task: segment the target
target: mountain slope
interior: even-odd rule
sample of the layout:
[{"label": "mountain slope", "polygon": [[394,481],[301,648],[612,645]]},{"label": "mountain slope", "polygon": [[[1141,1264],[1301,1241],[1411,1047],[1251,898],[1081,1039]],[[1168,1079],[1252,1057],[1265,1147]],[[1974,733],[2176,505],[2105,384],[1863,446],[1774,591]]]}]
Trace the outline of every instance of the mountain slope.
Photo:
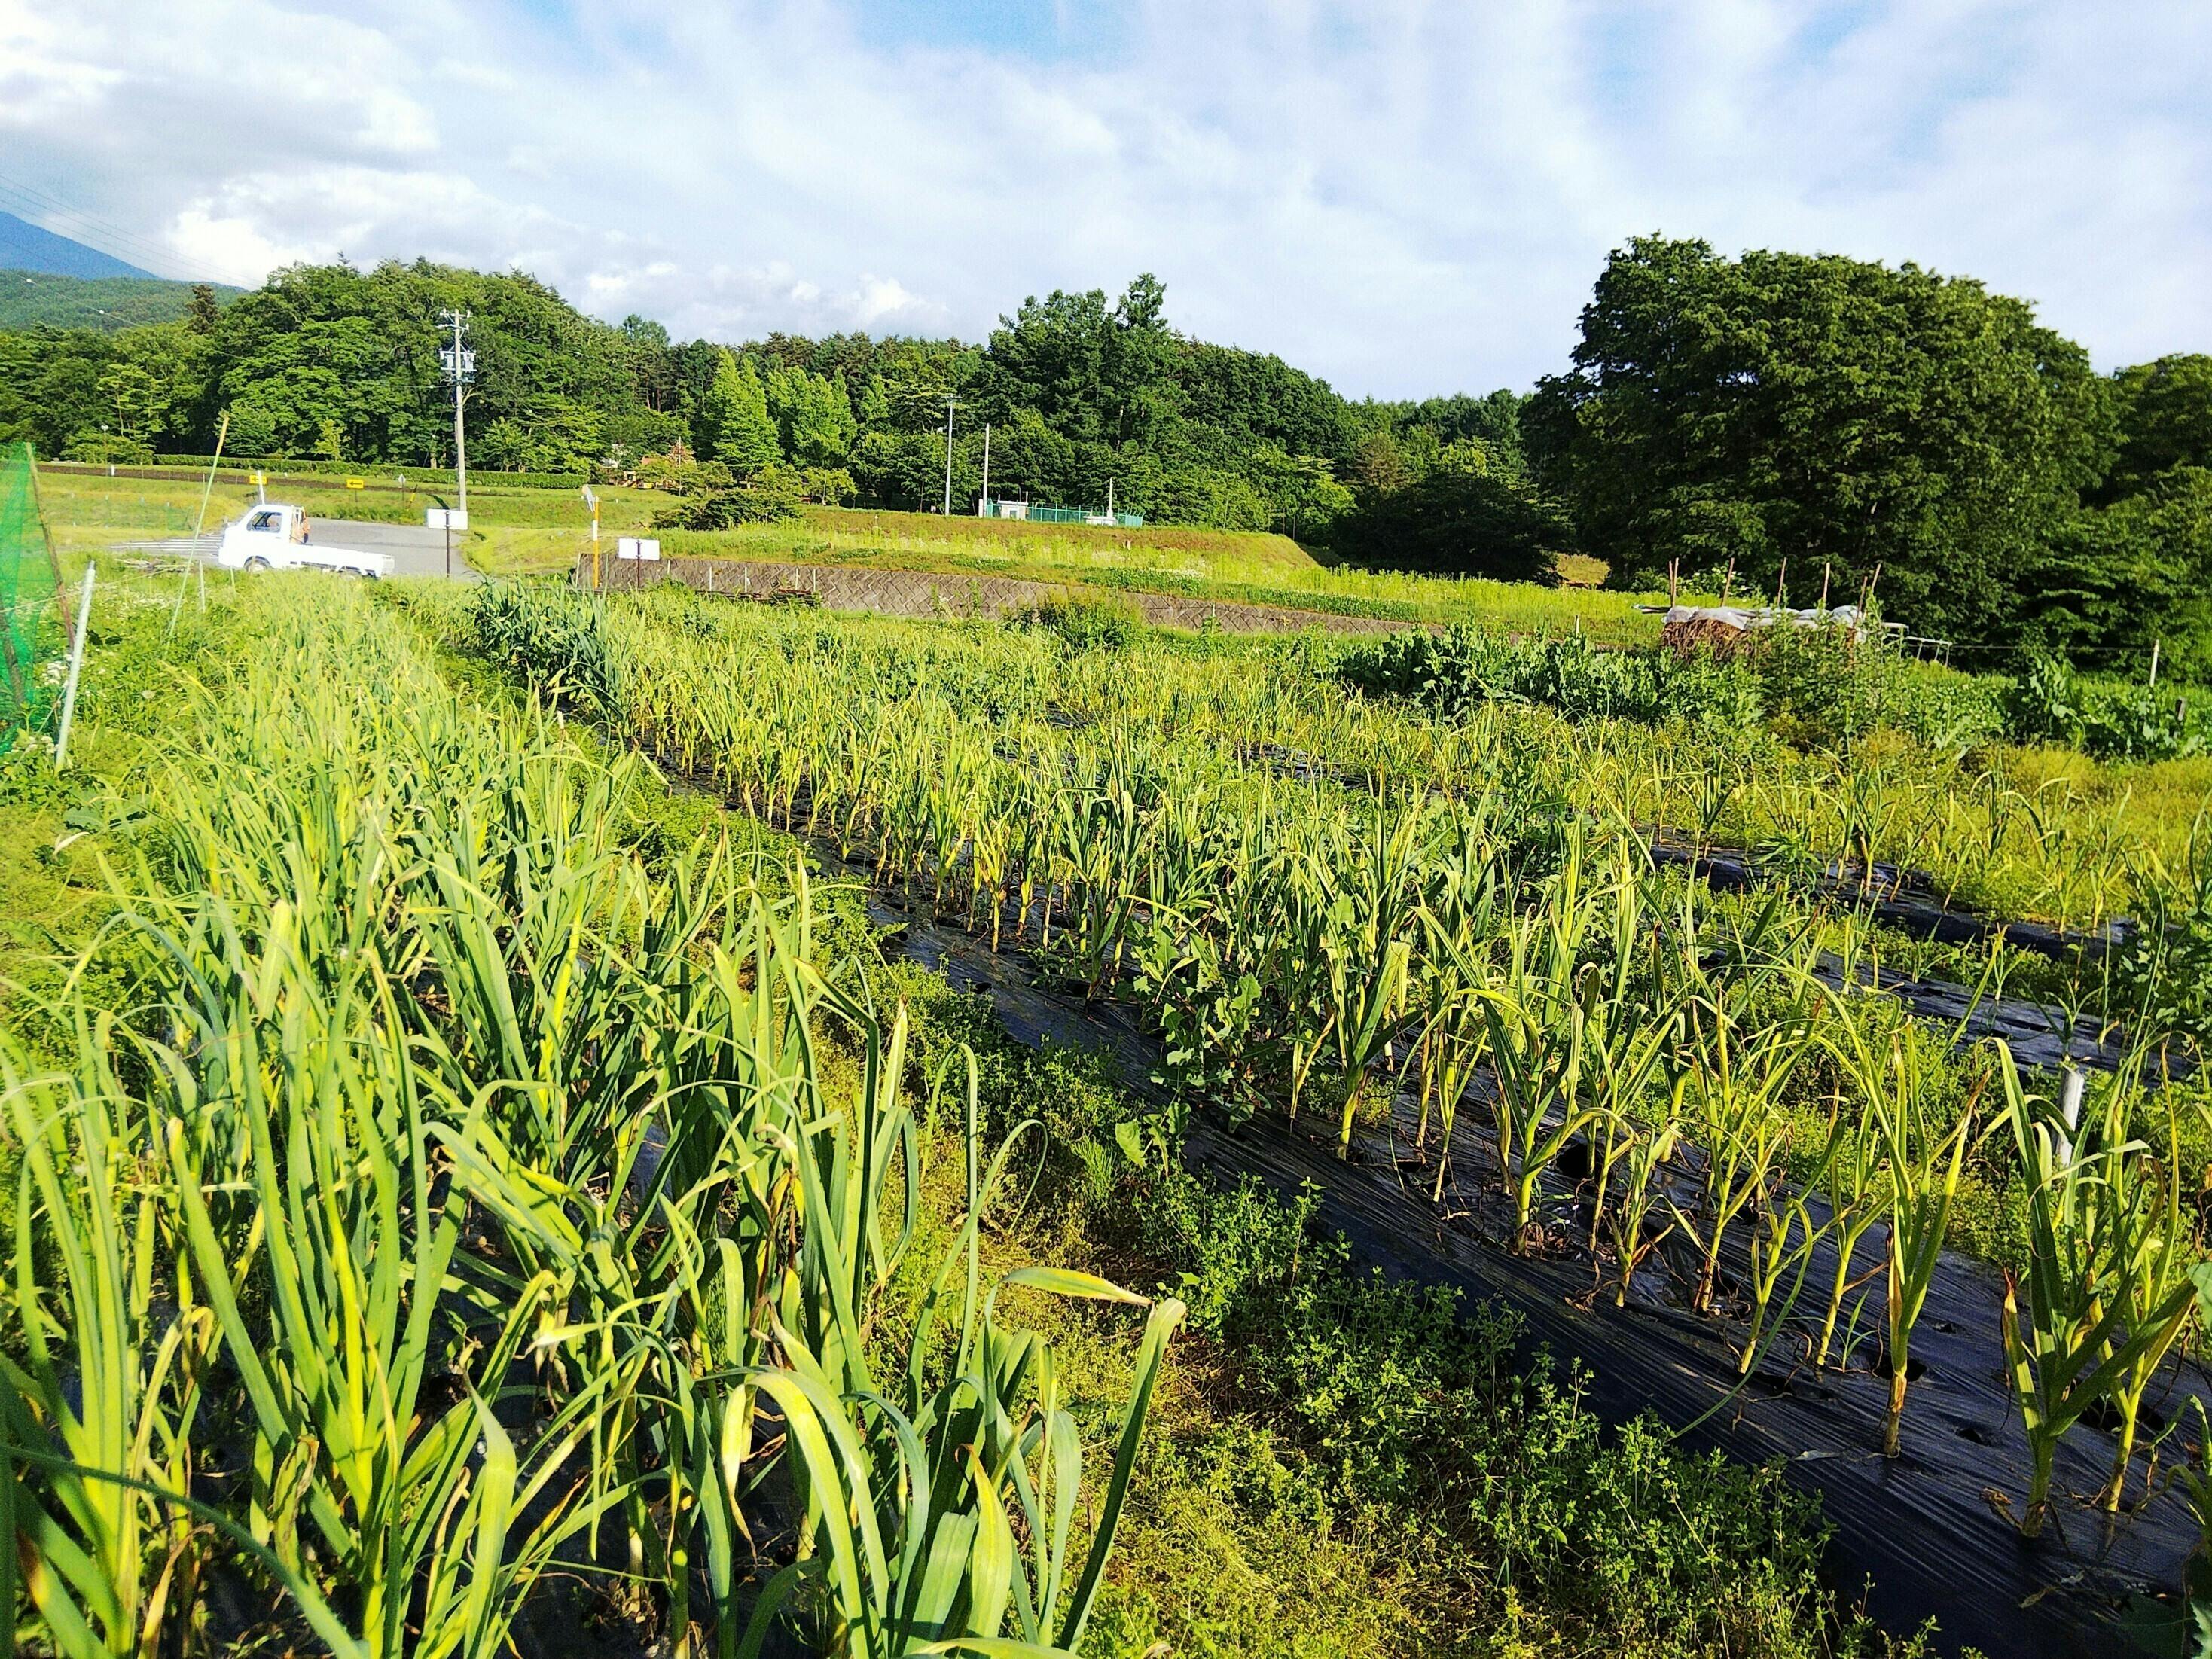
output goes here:
[{"label": "mountain slope", "polygon": [[88,278],[150,278],[150,274],[91,246],[45,229],[4,211],[0,211],[0,268]]},{"label": "mountain slope", "polygon": [[[149,277],[82,278],[0,267],[0,331],[44,326],[91,329],[104,331],[180,319],[186,313],[194,284]],[[210,285],[219,301],[226,303],[242,291],[228,286]]]}]

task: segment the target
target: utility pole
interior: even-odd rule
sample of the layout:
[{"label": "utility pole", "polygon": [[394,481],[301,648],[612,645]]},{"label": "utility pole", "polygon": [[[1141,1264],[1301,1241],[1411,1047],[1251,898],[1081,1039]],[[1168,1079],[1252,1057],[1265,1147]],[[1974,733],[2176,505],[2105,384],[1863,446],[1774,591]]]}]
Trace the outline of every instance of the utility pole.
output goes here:
[{"label": "utility pole", "polygon": [[946,446],[947,450],[944,501],[944,512],[948,518],[951,514],[953,464],[953,410],[960,406],[953,394],[948,392],[947,400]]},{"label": "utility pole", "polygon": [[987,514],[989,485],[990,449],[991,427],[987,422],[984,430],[984,443],[982,464],[981,488],[978,501],[978,517]]},{"label": "utility pole", "polygon": [[1107,515],[1110,522],[1115,517],[1115,480],[1109,476],[1107,507]]},{"label": "utility pole", "polygon": [[456,309],[447,311],[444,320],[453,331],[453,345],[440,351],[444,371],[453,385],[454,398],[454,434],[459,507],[465,529],[467,523],[466,471],[464,407],[466,386],[475,377],[475,353],[463,345],[463,331],[470,319],[468,313]]}]

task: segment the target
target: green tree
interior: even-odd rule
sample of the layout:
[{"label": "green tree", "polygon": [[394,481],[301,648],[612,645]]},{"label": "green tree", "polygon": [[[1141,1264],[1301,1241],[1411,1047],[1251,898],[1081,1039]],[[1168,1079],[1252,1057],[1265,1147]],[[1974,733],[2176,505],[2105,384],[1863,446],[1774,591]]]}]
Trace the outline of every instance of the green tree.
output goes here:
[{"label": "green tree", "polygon": [[1972,647],[2003,633],[2020,610],[2021,581],[2050,533],[2103,470],[2112,436],[2108,398],[2080,348],[2036,324],[2030,307],[1964,280],[1836,257],[1755,252],[1723,260],[1704,242],[1640,239],[1613,254],[1585,311],[1571,371],[1544,380],[1523,417],[1547,477],[1569,499],[1584,544],[1610,562],[1617,585],[1662,580],[1672,560],[1691,571],[1714,571],[1733,559],[1741,584],[1772,589],[1786,562],[1790,595],[1809,602],[1828,569],[1832,591],[1850,595],[1880,567],[1885,608],[1923,632],[1941,632]]},{"label": "green tree", "polygon": [[2021,631],[2024,642],[2077,657],[2094,669],[2114,670],[2147,664],[2154,641],[2173,678],[2212,684],[2212,469],[2182,465],[2164,469],[2149,485],[2107,505],[2068,514],[2032,573]]},{"label": "green tree", "polygon": [[1414,482],[1415,473],[1408,465],[1395,435],[1387,428],[1367,433],[1357,443],[1345,472],[1345,481],[1364,505],[1393,494]]},{"label": "green tree", "polygon": [[892,419],[892,405],[884,377],[879,374],[872,373],[868,376],[857,410],[858,420],[864,429],[875,430],[889,427]]},{"label": "green tree", "polygon": [[1459,574],[1551,585],[1557,582],[1557,556],[1572,544],[1572,531],[1563,510],[1540,489],[1515,449],[1498,450],[1480,438],[1464,438],[1443,446],[1418,477],[1394,489],[1364,496],[1358,509],[1331,526],[1330,546],[1345,558],[1386,568]]},{"label": "green tree", "polygon": [[782,450],[802,465],[834,468],[843,464],[860,430],[842,382],[804,370],[772,366],[766,378],[765,389],[768,410],[776,425]]},{"label": "green tree", "polygon": [[185,321],[191,332],[203,337],[212,333],[220,318],[221,306],[212,285],[204,283],[193,284],[190,291]]},{"label": "green tree", "polygon": [[750,356],[741,363],[724,349],[702,405],[699,437],[701,457],[722,461],[741,477],[783,459],[776,428],[769,411],[765,387]]},{"label": "green tree", "polygon": [[1270,507],[1273,527],[1294,538],[1304,536],[1325,540],[1329,526],[1354,506],[1352,493],[1335,479],[1330,463],[1325,458],[1290,454],[1273,444],[1262,444],[1248,457],[1243,472]]},{"label": "green tree", "polygon": [[2118,435],[2118,453],[2097,497],[2113,501],[2152,486],[2160,476],[2176,467],[2212,468],[2212,356],[2177,355],[2118,371],[2113,377]]}]

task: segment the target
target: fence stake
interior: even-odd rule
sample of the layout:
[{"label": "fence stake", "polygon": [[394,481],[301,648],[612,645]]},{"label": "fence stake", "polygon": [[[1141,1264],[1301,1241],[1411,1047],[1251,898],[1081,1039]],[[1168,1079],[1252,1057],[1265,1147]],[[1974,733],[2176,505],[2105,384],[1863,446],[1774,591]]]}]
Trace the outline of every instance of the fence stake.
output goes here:
[{"label": "fence stake", "polygon": [[13,617],[0,615],[0,657],[4,657],[4,665],[12,696],[17,712],[27,709],[27,693],[20,661],[13,641]]},{"label": "fence stake", "polygon": [[[50,526],[44,513],[39,483],[39,473],[35,453],[27,444],[32,507],[39,520],[49,565],[58,592],[64,586],[59,562]],[[64,627],[68,626],[69,619],[65,610],[62,617]]]},{"label": "fence stake", "polygon": [[56,757],[56,771],[64,769],[83,656],[95,574],[94,564],[88,561],[81,587],[80,601],[66,683],[63,710],[58,738]]}]

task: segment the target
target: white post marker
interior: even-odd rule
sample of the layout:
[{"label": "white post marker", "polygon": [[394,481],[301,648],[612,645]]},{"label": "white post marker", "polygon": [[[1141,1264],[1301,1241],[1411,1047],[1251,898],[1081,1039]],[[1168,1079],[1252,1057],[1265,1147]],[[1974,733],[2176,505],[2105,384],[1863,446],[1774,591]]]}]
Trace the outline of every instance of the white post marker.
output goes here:
[{"label": "white post marker", "polygon": [[989,490],[991,426],[987,422],[984,428],[984,441],[981,492],[978,498],[978,517],[987,516],[987,505]]},{"label": "white post marker", "polygon": [[95,575],[94,567],[88,562],[82,582],[76,628],[68,671],[62,716],[58,736],[56,759],[56,771],[64,769],[86,641],[86,636]]},{"label": "white post marker", "polygon": [[581,494],[591,514],[590,536],[593,588],[601,586],[600,532],[599,501],[590,484],[581,485]]},{"label": "white post marker", "polygon": [[2078,1127],[2084,1093],[2085,1073],[2069,1060],[2065,1065],[2062,1091],[2062,1115],[2065,1129],[2060,1145],[2060,1161],[2063,1166],[2073,1163],[2075,1139]]}]

